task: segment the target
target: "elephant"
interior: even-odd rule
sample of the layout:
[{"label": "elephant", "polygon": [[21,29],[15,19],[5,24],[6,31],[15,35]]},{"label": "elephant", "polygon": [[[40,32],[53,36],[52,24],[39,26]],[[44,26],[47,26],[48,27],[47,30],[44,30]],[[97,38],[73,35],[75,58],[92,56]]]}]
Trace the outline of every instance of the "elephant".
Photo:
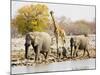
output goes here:
[{"label": "elephant", "polygon": [[[89,59],[90,57],[90,55],[88,49],[88,43],[89,45],[88,37],[87,36],[84,36],[80,37],[71,37],[70,40],[71,53],[71,57],[75,57],[78,56],[78,50],[83,50],[84,51],[83,56],[84,56],[86,52],[87,52]],[[74,47],[74,51],[73,53],[73,49]]]},{"label": "elephant", "polygon": [[33,48],[35,53],[35,62],[38,62],[39,56],[41,52],[44,56],[46,60],[50,51],[51,39],[51,37],[48,33],[44,32],[39,32],[35,31],[37,32],[30,32],[26,34],[25,43],[25,58],[28,59],[27,55],[28,53],[28,49],[31,44]]},{"label": "elephant", "polygon": [[59,58],[58,61],[61,59],[68,57],[67,56],[67,49],[63,46],[61,47],[59,47],[58,50],[59,50],[58,55]]}]

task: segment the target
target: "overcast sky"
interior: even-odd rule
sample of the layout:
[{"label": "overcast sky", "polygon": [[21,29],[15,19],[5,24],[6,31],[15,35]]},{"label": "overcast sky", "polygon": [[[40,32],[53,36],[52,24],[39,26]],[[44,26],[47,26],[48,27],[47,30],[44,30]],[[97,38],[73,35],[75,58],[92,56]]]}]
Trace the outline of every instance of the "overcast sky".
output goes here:
[{"label": "overcast sky", "polygon": [[[93,21],[95,17],[95,7],[93,6],[84,6],[80,5],[82,6],[78,5],[69,5],[65,4],[67,5],[63,4],[53,4],[47,3],[43,3],[41,4],[46,4],[48,7],[50,12],[50,10],[53,10],[56,18],[57,16],[58,18],[62,16],[65,16],[66,18],[70,18],[72,21],[81,20]],[[22,7],[23,6],[31,4],[38,4],[35,2],[27,2],[13,1],[12,4],[12,17],[13,19],[15,15],[16,16],[18,9]]]}]

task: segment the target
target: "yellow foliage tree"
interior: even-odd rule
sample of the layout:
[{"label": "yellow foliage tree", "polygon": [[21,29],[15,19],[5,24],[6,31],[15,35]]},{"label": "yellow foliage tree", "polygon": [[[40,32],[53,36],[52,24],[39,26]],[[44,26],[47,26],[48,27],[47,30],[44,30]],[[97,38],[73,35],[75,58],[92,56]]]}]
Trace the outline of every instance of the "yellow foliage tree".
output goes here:
[{"label": "yellow foliage tree", "polygon": [[28,32],[35,31],[45,31],[45,28],[49,25],[47,24],[49,20],[48,17],[49,17],[48,8],[46,5],[42,4],[37,4],[35,5],[30,5],[24,6],[18,10],[18,14],[17,15],[14,19],[14,20],[11,21],[15,21],[13,23],[16,28],[17,28],[19,33],[24,34]]}]

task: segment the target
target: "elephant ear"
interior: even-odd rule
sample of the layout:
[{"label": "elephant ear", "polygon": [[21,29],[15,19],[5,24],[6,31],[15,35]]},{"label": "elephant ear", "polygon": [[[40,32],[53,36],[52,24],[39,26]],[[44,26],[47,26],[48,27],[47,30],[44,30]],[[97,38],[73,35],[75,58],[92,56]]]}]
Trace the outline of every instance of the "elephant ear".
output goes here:
[{"label": "elephant ear", "polygon": [[41,37],[37,36],[35,38],[40,41],[41,39]]},{"label": "elephant ear", "polygon": [[36,36],[34,40],[34,46],[35,46],[39,45],[41,38],[38,36]]},{"label": "elephant ear", "polygon": [[34,34],[30,33],[30,36],[31,40],[34,40],[35,37]]}]

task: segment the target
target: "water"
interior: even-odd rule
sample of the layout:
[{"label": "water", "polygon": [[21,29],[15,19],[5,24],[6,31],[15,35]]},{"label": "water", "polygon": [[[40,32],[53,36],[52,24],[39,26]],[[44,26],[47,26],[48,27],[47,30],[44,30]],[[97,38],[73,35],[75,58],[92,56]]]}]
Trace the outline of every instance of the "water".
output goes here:
[{"label": "water", "polygon": [[17,66],[12,67],[12,74],[25,73],[30,73],[43,72],[57,71],[63,71],[67,70],[65,71],[72,70],[82,70],[87,69],[85,70],[90,69],[95,69],[95,63],[96,65],[95,60],[96,59],[86,59],[82,60],[79,60],[75,61],[77,60],[72,60],[68,61],[58,62],[47,64],[37,64],[36,66],[36,64],[32,66],[19,66],[15,67]]}]

